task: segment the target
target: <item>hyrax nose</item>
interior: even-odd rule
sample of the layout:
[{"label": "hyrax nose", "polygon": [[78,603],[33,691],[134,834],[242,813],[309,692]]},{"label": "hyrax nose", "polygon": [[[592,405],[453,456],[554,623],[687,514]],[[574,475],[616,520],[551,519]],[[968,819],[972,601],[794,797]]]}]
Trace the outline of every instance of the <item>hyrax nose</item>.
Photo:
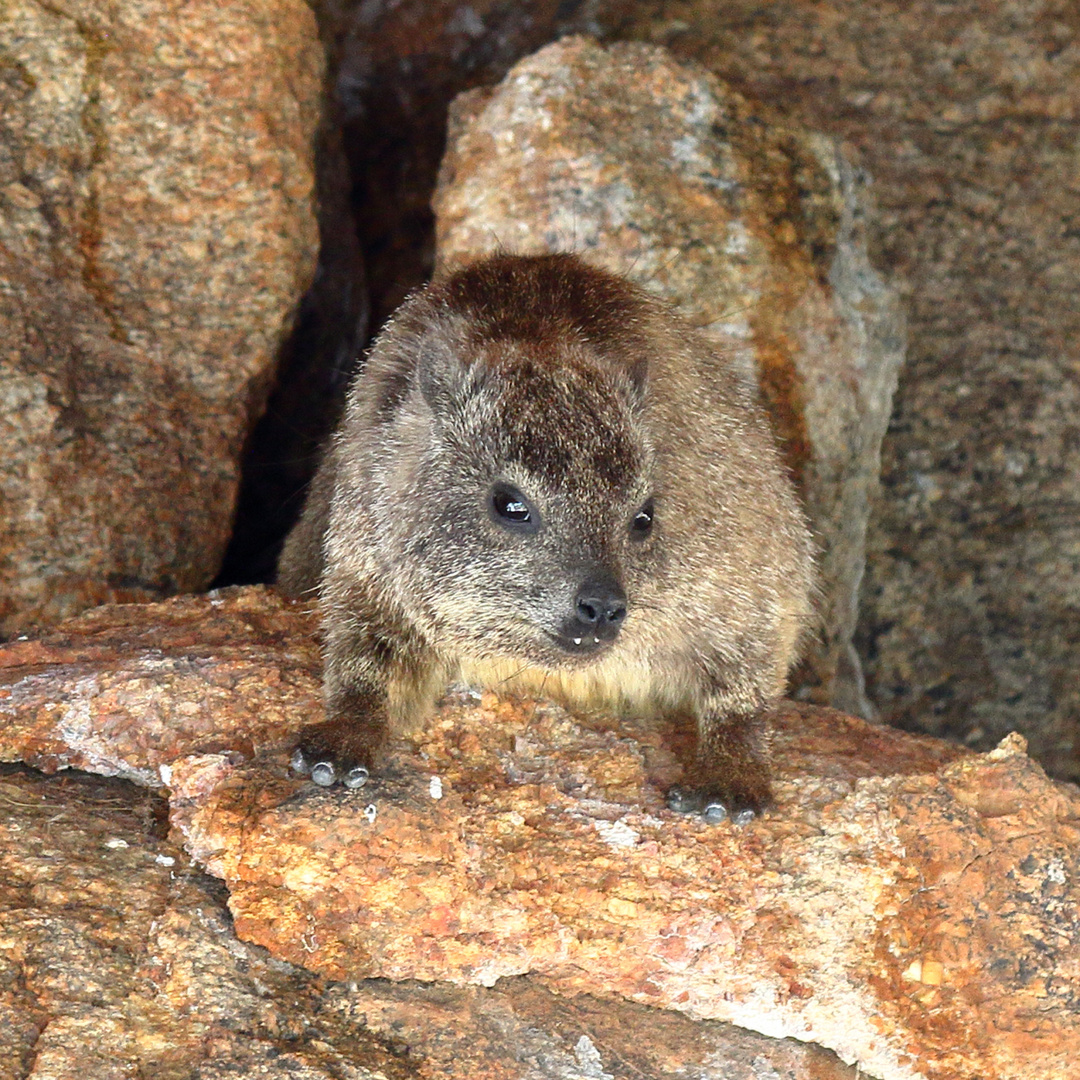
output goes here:
[{"label": "hyrax nose", "polygon": [[572,637],[576,638],[580,636],[585,644],[594,644],[614,640],[627,614],[626,597],[620,585],[611,574],[599,573],[588,577],[580,587],[575,598],[575,613]]}]

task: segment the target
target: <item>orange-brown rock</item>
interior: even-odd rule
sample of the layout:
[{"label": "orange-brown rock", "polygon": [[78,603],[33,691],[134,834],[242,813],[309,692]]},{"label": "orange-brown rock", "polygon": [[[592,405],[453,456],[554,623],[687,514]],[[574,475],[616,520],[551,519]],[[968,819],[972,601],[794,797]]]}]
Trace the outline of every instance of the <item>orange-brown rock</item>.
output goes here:
[{"label": "orange-brown rock", "polygon": [[408,1044],[426,1080],[711,1080],[860,1080],[856,1070],[841,1063],[831,1051],[792,1039],[774,1040],[725,1023],[693,1020],[675,1011],[654,1009],[609,997],[602,999],[583,994],[572,997],[550,991],[530,976],[501,980],[496,987],[452,987],[445,984],[392,983],[370,979],[333,994],[334,1011],[361,1018],[370,1032]]},{"label": "orange-brown rock", "polygon": [[23,761],[46,771],[74,767],[109,776],[121,776],[147,786],[163,787],[162,770],[178,757],[206,749],[250,753],[267,746],[283,751],[296,724],[312,720],[321,710],[321,670],[314,617],[261,587],[224,589],[202,597],[180,597],[166,603],[139,605],[103,605],[40,637],[15,640],[0,648],[0,761]]},{"label": "orange-brown rock", "polygon": [[1080,798],[1052,785],[1016,744],[977,759],[929,745],[820,709],[788,707],[779,718],[774,752],[783,763],[776,812],[748,829],[712,828],[668,814],[659,795],[675,764],[658,739],[640,731],[578,723],[552,706],[507,704],[490,695],[479,704],[464,696],[447,703],[419,750],[395,753],[377,789],[346,795],[317,791],[257,764],[239,765],[219,754],[195,756],[173,764],[172,820],[195,859],[228,882],[238,933],[283,957],[338,977],[380,976],[486,984],[527,971],[565,992],[609,993],[762,1031],[817,1041],[881,1078],[1054,1077],[1080,1046],[1076,904]]},{"label": "orange-brown rock", "polygon": [[106,600],[155,597],[205,587],[216,573],[229,535],[243,441],[265,401],[278,351],[315,266],[313,138],[319,113],[323,56],[311,10],[300,0],[216,0],[46,4],[15,0],[0,9],[0,336],[0,443],[0,635],[51,622]]},{"label": "orange-brown rock", "polygon": [[199,872],[164,836],[164,800],[119,781],[70,774],[52,779],[8,768],[0,771],[0,1075],[7,1080],[123,1080],[138,1075],[162,1080],[240,1076],[254,1080],[329,1080],[346,1076],[355,1080],[406,1080],[415,1073],[378,1038],[330,1012],[331,1001],[320,981],[235,940],[219,884]]},{"label": "orange-brown rock", "polygon": [[853,1080],[854,1073],[823,1049],[789,1040],[773,1040],[720,1023],[695,1023],[679,1014],[585,995],[570,1000],[521,978],[491,990],[371,980],[360,984],[331,983],[236,940],[220,883],[202,873],[163,835],[165,800],[125,782],[67,773],[48,778],[11,766],[0,768],[0,1076],[14,1080],[121,1080],[136,1075],[162,1080],[242,1076],[250,1080],[587,1080],[685,1079],[687,1075],[735,1080]]},{"label": "orange-brown rock", "polygon": [[438,259],[449,266],[497,248],[520,252],[573,250],[663,296],[715,338],[717,348],[761,390],[808,510],[820,549],[821,631],[801,678],[814,700],[869,715],[853,643],[869,507],[905,337],[898,294],[870,265],[863,230],[869,212],[864,184],[832,140],[783,121],[697,65],[679,64],[667,50],[636,44],[599,45],[587,38],[566,38],[519,62],[497,87],[462,95],[452,109],[450,139],[435,199]]},{"label": "orange-brown rock", "polygon": [[[777,773],[777,808],[749,827],[709,826],[666,811],[661,789],[678,774],[684,733],[639,722],[571,716],[551,704],[452,693],[416,745],[396,745],[382,777],[360,792],[328,791],[287,775],[288,730],[317,714],[310,619],[264,590],[233,590],[223,596],[95,611],[46,639],[4,647],[4,757],[39,755],[47,737],[53,764],[61,761],[65,722],[46,732],[47,705],[67,678],[83,687],[78,709],[106,744],[109,728],[118,732],[114,761],[85,754],[91,767],[115,772],[124,756],[144,783],[168,777],[173,828],[195,860],[227,883],[237,932],[281,957],[335,978],[385,977],[486,985],[523,972],[562,992],[612,995],[819,1043],[883,1080],[896,1078],[1049,1080],[1065,1075],[1080,1050],[1079,797],[1073,787],[1051,783],[1014,738],[982,756],[808,706],[786,705],[777,715],[770,753]],[[173,684],[189,696],[149,748],[134,735],[141,717],[161,708],[144,665],[156,647],[188,681]],[[258,640],[266,639],[267,688],[254,706],[243,701],[258,688]],[[92,682],[98,672],[107,708],[99,710]],[[286,706],[271,714],[276,692]]]},{"label": "orange-brown rock", "polygon": [[[845,1080],[853,1074],[825,1050],[623,1002],[559,996],[523,979],[493,990],[371,980],[360,984],[326,983],[235,939],[222,890],[162,837],[165,801],[122,782],[62,773],[48,779],[8,766],[0,768],[0,1076],[44,1080],[81,1075],[110,1080],[139,1072],[159,1078],[242,1074],[254,1078],[350,1076],[358,1080],[524,1080],[649,1076],[657,1080],[682,1080],[690,1068],[698,1075],[758,1080],[779,1071],[795,1080]],[[238,746],[240,756],[288,731],[290,711],[301,719],[318,709],[311,622],[264,590],[226,590],[215,598],[98,609],[40,640],[14,643],[0,651],[11,696],[4,696],[3,754],[18,753],[51,767],[78,761],[90,768],[159,784],[156,766],[201,746]],[[65,755],[62,740],[74,731],[48,704],[81,710],[84,736],[93,731],[94,753],[87,753],[85,737]]]}]

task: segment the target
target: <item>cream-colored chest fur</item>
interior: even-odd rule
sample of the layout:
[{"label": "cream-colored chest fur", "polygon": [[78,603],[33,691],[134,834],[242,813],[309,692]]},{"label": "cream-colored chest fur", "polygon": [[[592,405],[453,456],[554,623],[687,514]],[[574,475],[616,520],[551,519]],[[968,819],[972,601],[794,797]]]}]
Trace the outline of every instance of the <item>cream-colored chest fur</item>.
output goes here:
[{"label": "cream-colored chest fur", "polygon": [[587,710],[596,709],[627,715],[646,715],[688,704],[693,695],[693,690],[642,662],[615,654],[593,664],[574,669],[548,669],[530,666],[510,660],[481,660],[470,658],[459,661],[457,677],[468,683],[503,692],[552,697],[572,708]]}]

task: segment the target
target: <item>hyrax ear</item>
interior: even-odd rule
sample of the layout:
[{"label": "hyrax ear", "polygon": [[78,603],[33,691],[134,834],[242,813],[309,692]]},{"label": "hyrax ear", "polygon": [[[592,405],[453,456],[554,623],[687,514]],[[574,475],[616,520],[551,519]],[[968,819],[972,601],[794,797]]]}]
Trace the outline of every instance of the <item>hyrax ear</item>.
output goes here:
[{"label": "hyrax ear", "polygon": [[649,367],[647,356],[642,352],[628,350],[628,354],[622,366],[622,370],[630,396],[632,402],[637,406],[641,406],[644,402],[647,394]]},{"label": "hyrax ear", "polygon": [[417,381],[422,396],[436,415],[443,414],[473,395],[484,380],[483,364],[466,357],[464,343],[455,334],[443,332],[439,329],[428,334],[419,342],[415,360]]},{"label": "hyrax ear", "polygon": [[454,396],[461,379],[461,364],[445,341],[440,340],[432,335],[428,335],[420,342],[416,358],[416,371],[419,388],[424,399],[436,411],[449,398]]}]

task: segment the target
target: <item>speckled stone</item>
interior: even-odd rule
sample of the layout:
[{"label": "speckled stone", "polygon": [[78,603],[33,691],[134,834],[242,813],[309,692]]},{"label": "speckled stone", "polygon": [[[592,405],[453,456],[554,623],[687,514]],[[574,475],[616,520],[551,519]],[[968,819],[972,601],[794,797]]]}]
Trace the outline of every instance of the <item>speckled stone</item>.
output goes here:
[{"label": "speckled stone", "polygon": [[0,1076],[14,1080],[126,1080],[137,1075],[163,1080],[244,1076],[253,1080],[405,1080],[415,1074],[378,1039],[344,1016],[328,1013],[325,989],[305,971],[279,962],[235,938],[219,884],[206,877],[163,835],[164,805],[162,799],[125,783],[72,774],[52,779],[8,769],[0,772]]},{"label": "speckled stone", "polygon": [[233,749],[249,754],[264,751],[287,753],[294,728],[322,715],[321,666],[314,614],[263,587],[221,589],[207,596],[179,597],[162,604],[102,605],[38,637],[17,640],[0,647],[0,761],[21,761],[48,772],[73,768],[124,778],[148,787],[165,788],[171,761],[188,753]]},{"label": "speckled stone", "polygon": [[253,1080],[502,1080],[686,1080],[686,1076],[745,1080],[855,1080],[856,1072],[819,1047],[793,1040],[775,1040],[717,1022],[695,1022],[677,1013],[583,995],[568,999],[526,979],[510,980],[494,989],[372,980],[349,984],[327,980],[277,960],[235,937],[221,884],[204,875],[160,835],[163,801],[128,785],[75,774],[50,779],[10,770],[0,773],[0,1075],[11,1080],[128,1080],[133,1076],[180,1080],[238,1077]]},{"label": "speckled stone", "polygon": [[[0,768],[0,1076],[31,1080],[144,1076],[167,1080],[244,1075],[255,1080],[380,1080],[581,1080],[606,1076],[683,1080],[689,1075],[737,1080],[853,1080],[854,1072],[821,1047],[761,1035],[623,1001],[558,995],[527,978],[508,980],[495,989],[373,980],[350,984],[317,978],[237,939],[220,885],[199,872],[164,835],[165,800],[124,783],[66,771],[48,779],[8,765]],[[0,756],[22,756],[50,769],[74,764],[160,788],[169,762],[201,750],[231,754],[237,762],[256,752],[287,758],[291,725],[318,717],[317,657],[310,618],[264,589],[246,589],[164,603],[100,607],[44,637],[0,648]]]},{"label": "speckled stone", "polygon": [[863,184],[831,140],[785,124],[699,67],[679,64],[664,50],[634,44],[603,47],[586,38],[567,38],[518,63],[497,88],[465,94],[454,106],[448,150],[436,195],[437,253],[442,264],[453,264],[500,247],[517,252],[570,250],[633,279],[673,303],[715,339],[717,350],[743,370],[747,380],[760,387],[810,516],[820,550],[820,633],[796,682],[802,694],[858,712],[867,711],[853,642],[869,505],[904,340],[898,295],[871,267],[865,251]]},{"label": "speckled stone", "polygon": [[883,1080],[1056,1080],[1080,1051],[1077,898],[1080,796],[1047,780],[1016,740],[981,758],[811,706],[788,707],[775,721],[778,809],[749,827],[713,826],[673,815],[663,807],[662,789],[677,771],[666,743],[638,727],[580,722],[550,707],[486,697],[448,700],[416,748],[393,752],[379,781],[358,792],[329,791],[286,777],[284,770],[216,753],[185,757],[172,764],[171,820],[196,861],[227,882],[237,933],[281,957],[337,978],[433,979],[483,986],[526,972],[562,992],[610,995],[818,1043]]},{"label": "speckled stone", "polygon": [[216,570],[229,534],[241,445],[265,398],[277,351],[314,268],[313,143],[321,87],[322,55],[311,11],[299,0],[196,2],[140,0],[122,5],[76,2],[59,6],[17,0],[0,11],[0,370],[0,633],[53,620],[103,600],[154,596],[205,586]]},{"label": "speckled stone", "polygon": [[692,1020],[684,1015],[610,998],[554,993],[529,977],[517,977],[488,988],[366,980],[331,998],[337,1011],[362,1018],[369,1030],[408,1044],[424,1080],[860,1080],[856,1068],[841,1063],[831,1051],[794,1039],[776,1040],[724,1023]]}]

